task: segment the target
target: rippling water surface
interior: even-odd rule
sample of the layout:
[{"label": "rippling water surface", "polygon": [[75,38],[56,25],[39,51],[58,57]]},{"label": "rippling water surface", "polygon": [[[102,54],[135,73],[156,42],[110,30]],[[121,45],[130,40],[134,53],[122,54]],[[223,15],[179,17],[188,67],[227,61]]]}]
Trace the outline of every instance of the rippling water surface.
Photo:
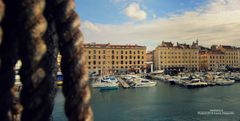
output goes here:
[{"label": "rippling water surface", "polygon": [[[173,86],[161,83],[158,83],[157,87],[145,88],[127,89],[123,89],[108,91],[101,92],[97,89],[92,89],[92,98],[91,102],[94,113],[94,117],[95,121],[240,121],[240,83],[235,84],[230,86],[219,86],[203,88],[195,89],[187,89],[176,86]],[[67,121],[64,115],[63,107],[64,99],[61,93],[60,88],[55,99],[55,106],[53,114],[54,116],[54,121]],[[202,115],[198,114],[199,112],[210,113],[214,113],[216,114]],[[231,114],[219,114],[219,111],[224,113],[228,111]]]}]

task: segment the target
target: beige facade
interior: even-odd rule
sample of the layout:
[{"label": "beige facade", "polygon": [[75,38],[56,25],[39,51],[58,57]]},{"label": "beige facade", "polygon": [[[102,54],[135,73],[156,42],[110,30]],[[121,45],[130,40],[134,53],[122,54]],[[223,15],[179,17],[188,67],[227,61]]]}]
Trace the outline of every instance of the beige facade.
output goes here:
[{"label": "beige facade", "polygon": [[146,59],[146,48],[145,46],[133,45],[121,45],[101,44],[92,43],[88,44],[84,44],[86,63],[90,74],[93,73],[106,75],[109,74],[127,72],[144,70],[146,67],[146,63],[145,65]]},{"label": "beige facade", "polygon": [[227,46],[223,45],[217,46],[218,45],[213,45],[211,48],[211,50],[203,52],[200,53],[200,68],[203,70],[216,70],[221,69],[227,67],[240,68],[240,49],[232,46]]},{"label": "beige facade", "polygon": [[225,55],[222,51],[216,50],[209,50],[211,51],[200,52],[200,70],[217,70],[225,67],[226,66],[225,63]]},{"label": "beige facade", "polygon": [[220,51],[224,52],[225,56],[225,65],[229,67],[240,68],[240,63],[239,50],[238,48],[231,46],[227,46],[221,45],[217,47],[217,50],[222,50]]},{"label": "beige facade", "polygon": [[148,53],[147,51],[146,58],[147,58],[146,61],[146,69],[147,73],[152,72],[153,72],[153,51],[149,51]]},{"label": "beige facade", "polygon": [[147,57],[146,61],[149,62],[153,62],[153,53],[154,52],[150,51],[146,53],[146,57]]},{"label": "beige facade", "polygon": [[194,43],[191,46],[186,44],[181,44],[177,43],[177,44],[175,47],[173,43],[169,42],[162,42],[162,44],[157,47],[154,51],[154,69],[157,70],[161,70],[172,69],[177,68],[190,71],[197,70],[199,70],[199,55],[198,42]]}]

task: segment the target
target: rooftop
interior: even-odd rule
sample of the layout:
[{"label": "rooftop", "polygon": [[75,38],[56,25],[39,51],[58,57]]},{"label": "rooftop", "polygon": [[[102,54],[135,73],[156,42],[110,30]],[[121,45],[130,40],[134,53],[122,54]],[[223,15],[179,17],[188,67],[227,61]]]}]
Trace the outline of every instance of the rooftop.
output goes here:
[{"label": "rooftop", "polygon": [[175,45],[171,42],[166,42],[162,41],[162,44],[158,46],[161,47],[168,47],[175,48],[184,49],[182,48],[189,49],[198,49],[199,48],[198,41],[198,39],[195,43],[194,41],[192,45],[191,45],[184,43],[185,44],[181,44],[177,42],[177,44]]},{"label": "rooftop", "polygon": [[207,53],[212,54],[223,54],[225,53],[219,50],[210,50],[212,51],[208,51]]},{"label": "rooftop", "polygon": [[146,48],[146,46],[141,46],[136,44],[132,45],[126,44],[128,45],[119,45],[109,44],[111,43],[103,44],[91,43],[87,43],[83,45],[85,46],[83,47],[102,47],[117,48]]},{"label": "rooftop", "polygon": [[230,50],[237,49],[237,47],[228,45],[221,45],[217,48],[224,48],[222,49]]}]

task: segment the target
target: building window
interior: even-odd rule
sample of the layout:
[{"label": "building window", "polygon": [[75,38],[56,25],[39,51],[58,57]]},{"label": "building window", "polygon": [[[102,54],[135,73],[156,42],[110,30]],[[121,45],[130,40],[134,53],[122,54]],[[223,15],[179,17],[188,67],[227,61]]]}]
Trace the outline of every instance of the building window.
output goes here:
[{"label": "building window", "polygon": [[87,57],[90,59],[91,59],[91,56]]},{"label": "building window", "polygon": [[94,54],[96,54],[96,50],[94,50]]},{"label": "building window", "polygon": [[103,50],[103,54],[105,54],[105,50]]}]

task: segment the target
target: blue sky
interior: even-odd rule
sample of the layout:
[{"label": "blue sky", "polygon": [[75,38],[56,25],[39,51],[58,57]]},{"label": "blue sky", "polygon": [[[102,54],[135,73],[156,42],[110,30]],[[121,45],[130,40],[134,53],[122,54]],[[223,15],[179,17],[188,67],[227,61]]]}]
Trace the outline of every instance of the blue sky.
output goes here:
[{"label": "blue sky", "polygon": [[[154,13],[157,17],[167,17],[171,14],[180,13],[186,11],[193,10],[197,7],[206,3],[206,1],[202,0],[125,0],[77,0],[76,3],[76,8],[82,20],[87,20],[96,23],[115,24],[119,24],[127,22],[131,19],[126,16],[125,16],[123,11],[127,6],[133,2],[139,3],[142,8],[150,14],[147,18],[149,20],[153,19],[153,17]],[[120,2],[115,2],[118,1]]]},{"label": "blue sky", "polygon": [[101,43],[124,44],[135,44],[147,46],[147,50],[152,50],[164,40],[165,41],[177,42],[190,44],[197,39],[199,40],[200,44],[208,47],[214,44],[220,44],[240,46],[240,0],[76,0],[76,9],[81,19],[81,29],[84,35],[85,43],[94,42]]}]

